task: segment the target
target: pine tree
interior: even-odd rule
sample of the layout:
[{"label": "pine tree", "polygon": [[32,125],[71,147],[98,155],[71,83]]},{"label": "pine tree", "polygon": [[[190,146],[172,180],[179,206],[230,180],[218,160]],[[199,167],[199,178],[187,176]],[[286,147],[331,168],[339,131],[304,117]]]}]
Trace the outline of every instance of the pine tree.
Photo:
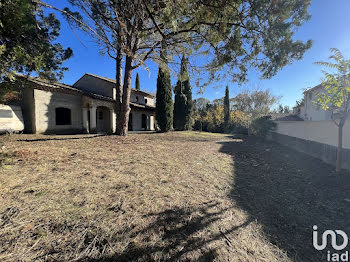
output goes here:
[{"label": "pine tree", "polygon": [[140,90],[140,84],[139,75],[137,72],[135,84],[135,88],[136,90]]},{"label": "pine tree", "polygon": [[166,57],[166,51],[163,45],[162,52],[161,56],[164,61],[163,65],[159,67],[157,82],[156,105],[156,117],[157,123],[159,127],[162,132],[167,132],[172,129],[173,123],[173,111],[172,90],[170,78],[170,72],[167,64]]},{"label": "pine tree", "polygon": [[193,105],[192,96],[192,92],[187,71],[187,59],[183,56],[181,63],[181,68],[179,77],[174,91],[175,93],[174,116],[174,127],[178,130],[188,130],[192,128],[193,122],[192,115]]},{"label": "pine tree", "polygon": [[227,85],[226,87],[224,101],[224,126],[226,130],[229,128],[230,116],[230,105],[229,92],[229,88]]}]

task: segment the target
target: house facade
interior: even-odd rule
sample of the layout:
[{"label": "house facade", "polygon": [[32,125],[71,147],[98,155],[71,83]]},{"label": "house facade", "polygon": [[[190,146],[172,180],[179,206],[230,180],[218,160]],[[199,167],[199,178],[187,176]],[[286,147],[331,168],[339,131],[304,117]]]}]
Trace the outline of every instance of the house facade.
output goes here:
[{"label": "house facade", "polygon": [[[114,133],[116,126],[116,114],[115,109],[116,93],[114,80],[87,73],[71,86],[59,83],[51,83],[39,78],[28,78],[22,92],[22,109],[25,131],[29,133],[73,134],[80,133]],[[131,110],[129,117],[129,130],[134,131],[151,130],[155,130],[155,108],[154,95],[143,91],[132,89],[130,106]]]},{"label": "house facade", "polygon": [[[296,150],[310,155],[323,160],[324,162],[335,165],[337,156],[338,136],[338,128],[330,117],[332,116],[330,111],[326,111],[316,104],[318,94],[326,91],[321,84],[313,88],[309,89],[304,92],[304,98],[301,104],[293,108],[293,114],[294,114],[304,121],[300,121],[296,118],[289,115],[286,122],[286,118],[280,118],[274,119],[276,124],[277,124],[276,129],[269,134],[269,138],[284,145],[288,146]],[[343,128],[343,168],[349,170],[350,170],[350,116]]]},{"label": "house facade", "polygon": [[321,106],[320,106],[315,103],[317,100],[317,95],[325,91],[322,85],[321,84],[309,89],[304,92],[304,103],[300,105],[293,108],[293,113],[304,119],[306,121],[318,121],[331,120],[331,113],[332,112],[323,110]]}]

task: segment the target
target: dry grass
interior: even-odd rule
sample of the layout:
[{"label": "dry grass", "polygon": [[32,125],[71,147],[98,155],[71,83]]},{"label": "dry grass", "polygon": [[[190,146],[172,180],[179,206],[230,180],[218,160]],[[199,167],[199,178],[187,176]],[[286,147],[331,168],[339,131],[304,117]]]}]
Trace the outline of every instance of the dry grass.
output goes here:
[{"label": "dry grass", "polygon": [[221,135],[190,132],[179,132],[166,134],[134,134],[124,138],[113,136],[90,137],[86,136],[35,136],[29,135],[1,136],[0,141],[6,139],[4,152],[9,156],[0,170],[0,261],[208,261],[295,261],[279,243],[272,243],[263,223],[240,202],[241,198],[235,196],[236,165],[234,149],[243,144],[242,140]]}]

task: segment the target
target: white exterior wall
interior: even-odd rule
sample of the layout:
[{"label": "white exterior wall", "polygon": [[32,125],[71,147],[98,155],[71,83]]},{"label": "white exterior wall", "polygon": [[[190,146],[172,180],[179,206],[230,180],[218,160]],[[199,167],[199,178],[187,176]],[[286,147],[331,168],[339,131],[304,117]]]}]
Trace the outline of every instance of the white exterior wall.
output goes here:
[{"label": "white exterior wall", "polygon": [[142,114],[146,114],[147,116],[147,130],[152,131],[154,131],[155,130],[154,125],[155,118],[153,114],[149,112],[145,111],[137,110],[131,110],[132,115],[132,119],[133,131],[140,131],[145,129],[142,129]]},{"label": "white exterior wall", "polygon": [[[82,97],[73,95],[55,92],[51,92],[39,90],[34,90],[35,112],[35,116],[36,132],[39,133],[62,131],[63,132],[81,132],[83,128],[82,117]],[[58,107],[62,107],[67,108],[71,110],[71,125],[56,125],[56,114],[55,109]]]},{"label": "white exterior wall", "polygon": [[14,106],[4,105],[0,104],[0,133],[8,131],[14,131],[19,132],[24,130],[24,122],[22,112],[22,110],[20,106]]},{"label": "white exterior wall", "polygon": [[[290,136],[326,144],[334,146],[337,146],[338,140],[338,128],[333,121],[275,121],[277,124],[277,133]],[[343,133],[343,147],[349,149],[350,149],[350,119],[348,119],[344,126]]]},{"label": "white exterior wall", "polygon": [[73,86],[78,89],[96,94],[98,94],[115,99],[115,95],[114,84],[102,79],[86,74],[82,77],[82,78],[77,81]]},{"label": "white exterior wall", "polygon": [[[132,92],[131,94],[130,101],[134,103],[143,104],[141,105],[155,106],[155,103],[153,98],[145,96],[135,93]],[[147,99],[147,104],[145,100],[145,99]]]},{"label": "white exterior wall", "polygon": [[319,92],[324,92],[324,89],[321,87],[313,90],[314,91],[306,92],[304,93],[305,105],[304,111],[301,115],[302,118],[307,121],[316,121],[331,120],[331,113],[328,111],[323,110],[322,107],[315,105],[314,103],[317,99],[317,94],[321,93]]}]

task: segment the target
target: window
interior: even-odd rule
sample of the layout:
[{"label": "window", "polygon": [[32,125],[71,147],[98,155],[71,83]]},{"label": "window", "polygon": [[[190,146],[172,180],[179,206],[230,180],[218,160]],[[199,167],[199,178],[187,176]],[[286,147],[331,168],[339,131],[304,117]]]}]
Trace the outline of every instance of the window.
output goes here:
[{"label": "window", "polygon": [[103,111],[99,111],[99,116],[98,114],[99,120],[103,120]]},{"label": "window", "polygon": [[140,97],[136,96],[136,102],[139,102],[139,98]]},{"label": "window", "polygon": [[71,110],[67,108],[59,107],[61,108],[56,108],[56,125],[71,125]]},{"label": "window", "polygon": [[145,104],[147,104],[147,99],[145,97],[144,101],[145,99]]},{"label": "window", "polygon": [[0,109],[0,118],[12,118],[13,116],[13,114],[11,110],[6,110],[2,109],[1,111]]}]

